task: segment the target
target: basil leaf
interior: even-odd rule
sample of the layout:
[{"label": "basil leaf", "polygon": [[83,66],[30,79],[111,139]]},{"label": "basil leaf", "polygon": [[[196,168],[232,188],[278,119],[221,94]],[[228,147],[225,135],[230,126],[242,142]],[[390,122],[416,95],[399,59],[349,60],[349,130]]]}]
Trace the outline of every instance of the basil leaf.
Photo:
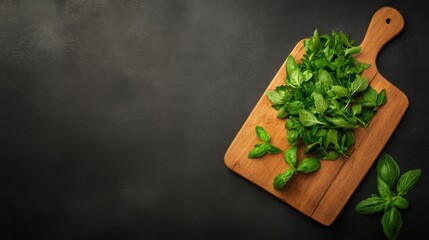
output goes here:
[{"label": "basil leaf", "polygon": [[329,129],[328,131],[327,138],[328,139],[326,139],[328,143],[332,143],[338,151],[339,147],[338,138],[338,131],[333,129]]},{"label": "basil leaf", "polygon": [[328,104],[327,102],[322,95],[315,92],[313,92],[312,95],[316,109],[316,110],[318,113],[323,115],[323,114],[328,108]]},{"label": "basil leaf", "polygon": [[362,109],[362,105],[358,104],[354,104],[356,105],[353,105],[352,109],[352,113],[353,115],[357,115],[361,113]]},{"label": "basil leaf", "polygon": [[416,169],[414,170],[410,170],[401,175],[398,181],[397,187],[397,191],[398,195],[404,195],[406,194],[415,187],[421,176],[422,170],[420,169]]},{"label": "basil leaf", "polygon": [[392,240],[396,239],[399,234],[402,227],[402,218],[400,212],[394,207],[391,208],[386,212],[384,214],[381,221],[383,228],[384,233],[386,237],[390,240]]},{"label": "basil leaf", "polygon": [[318,124],[326,124],[326,123],[319,121],[316,116],[309,111],[307,110],[301,109],[299,112],[299,119],[303,126],[307,126],[305,127],[312,126]]},{"label": "basil leaf", "polygon": [[373,107],[377,106],[377,98],[378,94],[377,93],[373,88],[369,87],[363,94],[363,96],[360,102],[361,105],[367,107]]},{"label": "basil leaf", "polygon": [[299,137],[299,131],[295,130],[288,130],[287,133],[287,140],[289,144],[295,144]]},{"label": "basil leaf", "polygon": [[384,198],[376,197],[372,197],[364,200],[359,203],[358,204],[355,208],[355,209],[358,213],[365,214],[373,214],[378,213],[384,211],[384,205],[386,201]]},{"label": "basil leaf", "polygon": [[291,101],[293,102],[289,102],[286,106],[287,110],[289,113],[290,114],[298,114],[300,110],[305,108],[305,105],[300,101]]},{"label": "basil leaf", "polygon": [[321,144],[318,142],[314,142],[314,143],[307,145],[305,150],[304,153],[307,154],[312,150],[310,149],[312,149],[316,146]]},{"label": "basil leaf", "polygon": [[346,134],[346,146],[349,147],[354,144],[355,144],[355,137],[353,132],[351,131],[347,131]]},{"label": "basil leaf", "polygon": [[328,87],[332,85],[333,83],[333,81],[330,74],[325,70],[324,69],[320,69],[319,71],[318,78],[320,82],[321,82],[323,86]]},{"label": "basil leaf", "polygon": [[389,188],[393,187],[396,183],[400,175],[400,171],[399,167],[397,163],[390,155],[386,153],[382,153],[378,161],[377,168],[377,173],[380,178],[386,183]]},{"label": "basil leaf", "polygon": [[279,119],[287,117],[289,115],[287,109],[286,111],[286,107],[284,106],[280,108],[278,114],[277,113],[277,118],[281,118]]},{"label": "basil leaf", "polygon": [[329,151],[327,155],[323,156],[322,160],[333,160],[337,159],[337,158],[339,154],[335,151]]},{"label": "basil leaf", "polygon": [[297,146],[291,146],[284,154],[284,158],[286,162],[291,168],[295,168],[297,160]]},{"label": "basil leaf", "polygon": [[269,143],[266,143],[266,149],[267,153],[278,153],[282,152],[282,150],[274,146]]},{"label": "basil leaf", "polygon": [[334,85],[336,86],[332,86],[330,91],[333,92],[335,97],[338,98],[346,97],[350,94],[349,93],[348,89],[342,86],[340,86]]},{"label": "basil leaf", "polygon": [[351,83],[350,88],[350,96],[358,92],[362,92],[367,89],[368,85],[368,81],[366,78],[359,75],[356,75],[356,79]]},{"label": "basil leaf", "polygon": [[360,115],[360,117],[363,122],[367,123],[375,116],[375,112],[373,110],[365,108],[366,109],[362,109],[362,111]]},{"label": "basil leaf", "polygon": [[405,210],[403,209],[407,209],[409,208],[409,204],[407,200],[404,198],[400,196],[396,196],[393,201],[393,203],[397,208],[401,209]]},{"label": "basil leaf", "polygon": [[377,106],[380,106],[385,104],[387,100],[386,95],[386,91],[384,88],[379,94],[378,92],[376,103]]},{"label": "basil leaf", "polygon": [[395,196],[395,193],[391,191],[391,190],[388,186],[386,182],[378,176],[377,177],[377,189],[380,195],[380,196],[385,198]]},{"label": "basil leaf", "polygon": [[286,124],[285,125],[286,129],[290,130],[295,129],[299,129],[299,128],[301,125],[299,121],[296,119],[291,117],[286,120]]},{"label": "basil leaf", "polygon": [[303,81],[302,77],[300,76],[302,75],[300,70],[296,62],[294,57],[291,54],[287,59],[286,65],[287,79],[289,80],[288,82],[290,86],[295,88],[300,86]]},{"label": "basil leaf", "polygon": [[350,55],[358,53],[361,51],[361,48],[356,46],[354,47],[353,47],[346,49],[344,54],[346,55]]},{"label": "basil leaf", "polygon": [[302,77],[303,81],[307,81],[311,79],[313,75],[309,70],[306,70],[302,73]]},{"label": "basil leaf", "polygon": [[317,30],[316,28],[313,34],[313,36],[310,41],[311,41],[312,44],[310,46],[310,50],[314,52],[317,52],[318,51],[320,46],[320,42],[319,35]]},{"label": "basil leaf", "polygon": [[335,126],[346,129],[353,129],[359,126],[355,125],[357,124],[352,124],[344,119],[339,117],[340,118],[328,118],[328,121],[334,124]]},{"label": "basil leaf", "polygon": [[268,93],[267,91],[267,96],[270,101],[275,105],[284,104],[286,99],[285,100],[285,96],[276,91],[269,91]]},{"label": "basil leaf", "polygon": [[295,172],[293,169],[288,169],[287,171],[276,176],[274,180],[273,185],[276,190],[279,190],[286,185],[286,184],[292,177]]},{"label": "basil leaf", "polygon": [[270,136],[268,134],[264,129],[264,128],[260,126],[256,126],[256,134],[259,139],[265,142],[268,142],[270,140]]},{"label": "basil leaf", "polygon": [[320,163],[318,159],[312,158],[304,158],[298,165],[297,170],[300,172],[307,173],[312,172],[320,168]]},{"label": "basil leaf", "polygon": [[262,142],[264,143],[256,144],[255,147],[249,152],[248,157],[249,158],[260,158],[266,154],[267,153],[278,153],[283,151],[267,142]]},{"label": "basil leaf", "polygon": [[249,158],[259,158],[263,156],[267,153],[266,144],[268,143],[262,143],[260,144],[256,144],[253,149],[249,152],[248,157]]}]

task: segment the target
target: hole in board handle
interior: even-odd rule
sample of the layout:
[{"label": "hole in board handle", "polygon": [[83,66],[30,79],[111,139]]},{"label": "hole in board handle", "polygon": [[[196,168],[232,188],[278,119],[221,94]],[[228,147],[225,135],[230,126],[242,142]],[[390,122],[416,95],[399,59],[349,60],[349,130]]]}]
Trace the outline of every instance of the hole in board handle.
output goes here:
[{"label": "hole in board handle", "polygon": [[385,20],[387,24],[390,24],[391,23],[391,19],[389,18],[388,18]]}]

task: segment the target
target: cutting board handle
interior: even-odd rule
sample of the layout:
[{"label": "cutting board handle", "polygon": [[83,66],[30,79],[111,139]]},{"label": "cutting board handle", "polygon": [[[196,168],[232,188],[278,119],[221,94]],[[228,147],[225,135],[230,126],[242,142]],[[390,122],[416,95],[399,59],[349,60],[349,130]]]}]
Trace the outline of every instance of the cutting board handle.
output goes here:
[{"label": "cutting board handle", "polygon": [[404,26],[404,20],[401,14],[395,9],[391,7],[382,7],[374,14],[370,23],[364,39],[360,45],[362,49],[362,53],[365,52],[364,54],[367,55],[368,59],[372,60],[374,65],[375,65],[377,55],[384,45],[392,39],[401,32]]}]

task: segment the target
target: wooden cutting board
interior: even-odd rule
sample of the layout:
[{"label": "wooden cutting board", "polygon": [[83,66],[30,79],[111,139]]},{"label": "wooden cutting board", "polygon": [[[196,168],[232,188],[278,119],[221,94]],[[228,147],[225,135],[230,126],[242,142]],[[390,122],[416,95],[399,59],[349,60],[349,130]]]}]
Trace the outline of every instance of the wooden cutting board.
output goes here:
[{"label": "wooden cutting board", "polygon": [[[273,188],[273,181],[274,177],[288,168],[283,159],[283,154],[268,154],[260,159],[248,159],[248,154],[255,144],[259,142],[255,133],[255,127],[259,125],[265,128],[271,136],[271,143],[284,150],[289,148],[286,138],[285,119],[276,119],[277,111],[271,107],[271,103],[266,96],[267,91],[273,90],[278,86],[283,84],[286,77],[285,62],[281,67],[259,100],[227,150],[224,159],[226,166],[233,171],[252,182],[304,214],[324,225],[328,226],[332,224],[377,158],[402,118],[408,107],[408,100],[405,94],[385,79],[379,72],[376,65],[377,55],[384,45],[402,31],[404,25],[404,21],[401,15],[396,9],[389,7],[383,7],[375,13],[370,23],[366,35],[361,45],[361,53],[354,56],[360,61],[371,64],[371,67],[364,71],[363,75],[369,80],[371,86],[378,92],[384,88],[386,89],[387,103],[381,107],[369,125],[368,130],[361,128],[355,130],[356,141],[352,155],[346,160],[338,159],[334,161],[321,161],[321,166],[318,171],[308,174],[299,174],[293,177],[282,191],[278,191]],[[300,41],[289,54],[300,60],[304,54],[303,41]],[[300,146],[299,159],[304,157],[303,146]]]}]

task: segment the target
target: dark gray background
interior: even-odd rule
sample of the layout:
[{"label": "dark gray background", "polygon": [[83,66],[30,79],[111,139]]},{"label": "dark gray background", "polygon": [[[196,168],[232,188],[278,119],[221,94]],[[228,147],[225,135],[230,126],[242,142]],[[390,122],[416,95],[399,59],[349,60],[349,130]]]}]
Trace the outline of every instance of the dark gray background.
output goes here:
[{"label": "dark gray background", "polygon": [[298,212],[226,168],[223,162],[224,153],[266,87],[297,41],[312,34],[316,27],[320,33],[329,33],[333,30],[347,32],[360,44],[374,11],[385,5],[395,6],[403,15],[406,24],[403,32],[385,47],[378,57],[378,66],[381,73],[409,97],[410,106],[399,126],[385,148],[399,163],[402,169],[423,168],[424,174],[417,188],[407,195],[411,208],[402,212],[403,226],[399,239],[417,239],[428,227],[429,210],[427,206],[429,162],[427,158],[429,105],[427,99],[428,85],[429,8],[412,1],[207,1],[0,1],[0,140],[0,239],[337,239],[384,239],[379,216],[364,216],[354,212],[356,204],[376,191],[374,167],[368,174],[332,226],[325,227]]}]

